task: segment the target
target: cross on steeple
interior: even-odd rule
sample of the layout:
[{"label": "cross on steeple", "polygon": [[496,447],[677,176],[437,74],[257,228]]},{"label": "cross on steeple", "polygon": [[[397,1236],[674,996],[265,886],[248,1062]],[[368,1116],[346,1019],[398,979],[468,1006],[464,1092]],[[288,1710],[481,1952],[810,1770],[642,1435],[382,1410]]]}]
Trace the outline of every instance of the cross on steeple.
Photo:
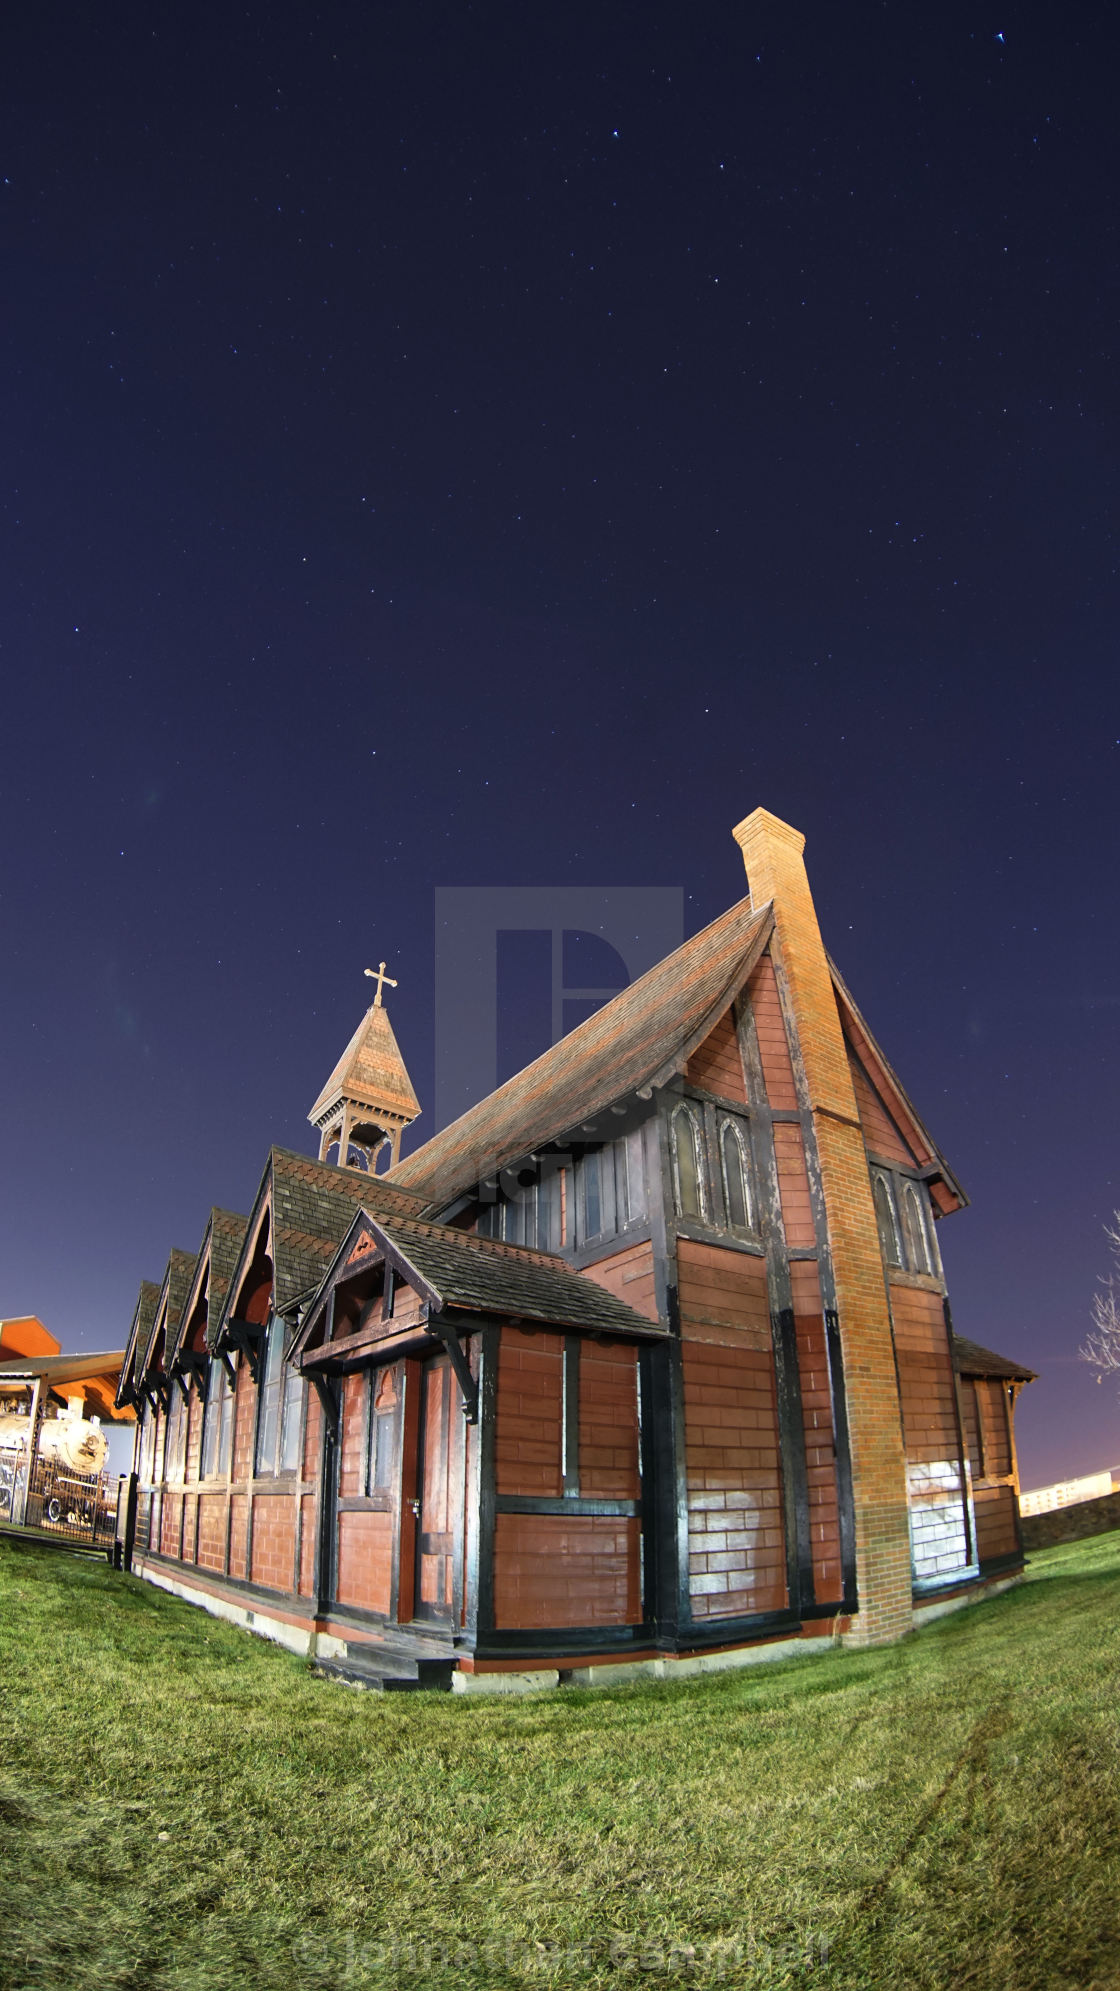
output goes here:
[{"label": "cross on steeple", "polygon": [[364,974],[378,983],[374,1001],[374,1007],[382,1007],[382,985],[386,983],[390,986],[396,988],[398,984],[396,980],[387,976],[386,971],[386,962],[382,960],[377,971],[366,968]]}]

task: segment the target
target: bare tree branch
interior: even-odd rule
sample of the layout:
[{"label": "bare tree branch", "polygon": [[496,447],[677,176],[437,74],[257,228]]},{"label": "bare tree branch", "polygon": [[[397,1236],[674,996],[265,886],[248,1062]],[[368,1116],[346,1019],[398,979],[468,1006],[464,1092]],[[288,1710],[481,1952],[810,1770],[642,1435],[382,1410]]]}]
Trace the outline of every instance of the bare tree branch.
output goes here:
[{"label": "bare tree branch", "polygon": [[[1091,1311],[1092,1327],[1079,1351],[1080,1358],[1098,1369],[1098,1382],[1105,1376],[1120,1373],[1120,1270],[1102,1277],[1100,1284],[1101,1289],[1094,1297]],[[1120,1209],[1115,1213],[1115,1223],[1104,1227],[1115,1258],[1120,1268]]]}]

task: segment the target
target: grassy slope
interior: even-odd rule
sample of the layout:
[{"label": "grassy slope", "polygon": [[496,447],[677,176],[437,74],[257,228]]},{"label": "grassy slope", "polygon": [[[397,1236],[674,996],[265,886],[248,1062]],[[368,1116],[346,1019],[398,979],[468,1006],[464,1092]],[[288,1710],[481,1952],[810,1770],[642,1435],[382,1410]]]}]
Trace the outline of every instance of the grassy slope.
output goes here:
[{"label": "grassy slope", "polygon": [[[570,1984],[586,1988],[652,1983],[994,1988],[1120,1986],[1120,1784],[1117,1777],[1120,1533],[1035,1556],[1026,1585],[885,1651],[841,1653],[687,1683],[470,1704],[448,1696],[370,1696],[318,1681],[294,1658],[100,1565],[0,1544],[0,1985],[61,1991],[225,1991],[226,1987]],[[418,1946],[391,1959],[375,1946],[392,1935]]]}]

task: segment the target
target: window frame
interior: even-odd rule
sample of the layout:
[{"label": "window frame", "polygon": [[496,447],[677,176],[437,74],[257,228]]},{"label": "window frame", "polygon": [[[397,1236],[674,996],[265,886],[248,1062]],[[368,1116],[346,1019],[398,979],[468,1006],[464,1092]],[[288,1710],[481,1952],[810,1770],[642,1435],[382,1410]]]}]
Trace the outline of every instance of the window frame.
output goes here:
[{"label": "window frame", "polygon": [[[258,1478],[292,1478],[299,1474],[303,1448],[303,1415],[306,1392],[303,1377],[286,1361],[296,1331],[275,1311],[270,1316],[262,1342],[254,1435],[253,1460],[254,1476]],[[292,1463],[285,1463],[290,1434],[294,1434]],[[265,1442],[272,1424],[270,1447]]]},{"label": "window frame", "polygon": [[[757,1190],[750,1137],[750,1123],[745,1117],[720,1108],[715,1115],[716,1146],[725,1228],[737,1235],[754,1238],[759,1235]],[[744,1223],[733,1222],[725,1152],[725,1140],[728,1135],[733,1139],[738,1154],[744,1205]]]},{"label": "window frame", "polygon": [[[673,1206],[678,1221],[697,1223],[711,1228],[711,1198],[707,1164],[704,1116],[698,1102],[682,1097],[668,1116],[670,1165]],[[681,1190],[680,1153],[677,1129],[683,1121],[691,1131],[698,1210],[685,1210]]]},{"label": "window frame", "polygon": [[[926,1182],[920,1175],[883,1161],[868,1159],[881,1253],[886,1270],[900,1272],[907,1276],[933,1280],[943,1285],[944,1277],[936,1231],[933,1207]],[[890,1259],[885,1251],[876,1188],[880,1183],[888,1200],[898,1254],[897,1260]],[[917,1244],[911,1235],[911,1226],[907,1218],[908,1198],[914,1207],[918,1231]]]},{"label": "window frame", "polygon": [[232,1454],[232,1441],[236,1393],[224,1361],[216,1354],[209,1361],[204,1405],[199,1464],[200,1480],[228,1479]]},{"label": "window frame", "polygon": [[[385,1498],[390,1505],[400,1477],[402,1419],[405,1382],[404,1363],[399,1360],[371,1367],[368,1374],[361,1487],[365,1498]],[[379,1411],[377,1398],[387,1383],[393,1390],[393,1401]],[[378,1477],[383,1458],[382,1439],[386,1440],[384,1479]]]}]

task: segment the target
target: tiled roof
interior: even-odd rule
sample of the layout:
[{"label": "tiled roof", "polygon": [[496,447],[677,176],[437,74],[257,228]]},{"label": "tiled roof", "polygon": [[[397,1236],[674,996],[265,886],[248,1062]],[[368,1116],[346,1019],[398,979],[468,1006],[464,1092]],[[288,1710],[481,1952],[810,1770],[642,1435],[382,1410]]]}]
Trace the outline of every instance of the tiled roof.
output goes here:
[{"label": "tiled roof", "polygon": [[[166,1363],[170,1369],[183,1343],[189,1320],[197,1310],[200,1295],[205,1289],[207,1320],[220,1317],[228,1292],[230,1280],[238,1259],[247,1228],[247,1217],[215,1207],[211,1211],[200,1247],[193,1266],[190,1283],[173,1332],[168,1336]],[[204,1269],[208,1263],[208,1279],[204,1280]]]},{"label": "tiled roof", "polygon": [[953,1339],[954,1361],[958,1373],[965,1376],[976,1376],[1028,1382],[1037,1379],[1037,1373],[1023,1364],[1018,1364],[964,1337],[954,1334]]},{"label": "tiled roof", "polygon": [[257,1215],[266,1197],[271,1197],[271,1254],[274,1274],[273,1306],[280,1312],[318,1285],[359,1206],[390,1214],[413,1215],[423,1208],[421,1199],[389,1183],[385,1178],[350,1168],[343,1169],[279,1147],[272,1148],[252,1217],[242,1235],[221,1311],[211,1308],[208,1337],[211,1347],[230,1304],[230,1295],[240,1282]]},{"label": "tiled roof", "polygon": [[[368,1208],[363,1213],[377,1242],[406,1272],[411,1272],[436,1312],[450,1306],[494,1315],[543,1321],[558,1327],[647,1338],[667,1335],[668,1327],[638,1313],[619,1298],[554,1255],[485,1238],[448,1225],[386,1215]],[[334,1254],[345,1263],[345,1251]]]},{"label": "tiled roof", "polygon": [[168,1266],[161,1286],[153,1323],[142,1358],[135,1366],[136,1380],[141,1380],[153,1358],[156,1330],[161,1323],[164,1327],[165,1341],[175,1335],[191,1286],[197,1261],[197,1253],[183,1252],[173,1248],[169,1255]]},{"label": "tiled roof", "polygon": [[212,1213],[210,1272],[208,1295],[208,1312],[220,1317],[227,1297],[230,1283],[247,1229],[247,1220],[245,1216],[215,1208]]},{"label": "tiled roof", "polygon": [[636,1089],[663,1084],[681,1069],[741,988],[768,939],[773,919],[768,905],[755,912],[746,898],[672,953],[523,1070],[391,1170],[390,1183],[417,1192],[436,1210],[488,1175],[573,1130]]},{"label": "tiled roof", "polygon": [[376,1116],[378,1109],[409,1122],[422,1111],[407,1072],[385,1008],[375,1003],[366,1013],[307,1117],[317,1126],[344,1097]]},{"label": "tiled roof", "polygon": [[141,1281],[139,1296],[131,1322],[116,1400],[119,1406],[129,1400],[125,1393],[129,1388],[136,1368],[138,1353],[146,1348],[162,1288],[157,1282]]}]

